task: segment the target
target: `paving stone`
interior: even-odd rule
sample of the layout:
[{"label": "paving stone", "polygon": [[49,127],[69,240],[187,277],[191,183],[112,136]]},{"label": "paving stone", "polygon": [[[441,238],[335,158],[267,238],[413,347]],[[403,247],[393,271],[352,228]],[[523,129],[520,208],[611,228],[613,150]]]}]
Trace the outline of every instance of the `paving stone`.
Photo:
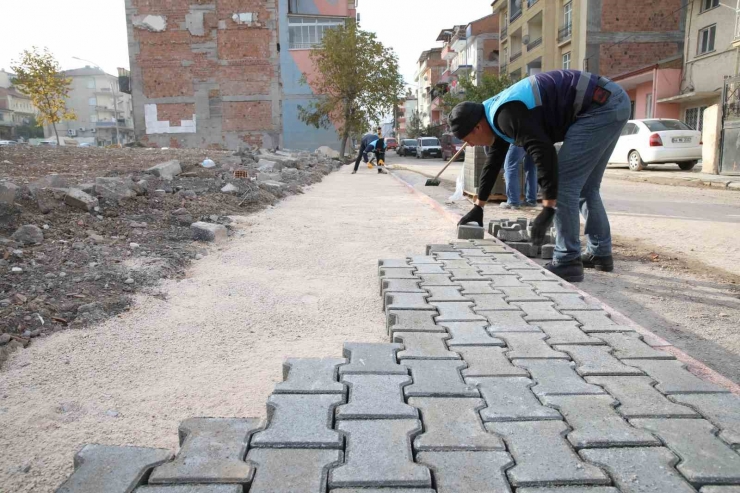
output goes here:
[{"label": "paving stone", "polygon": [[426,255],[428,256],[433,253],[444,252],[458,252],[452,245],[448,244],[426,244]]},{"label": "paving stone", "polygon": [[487,429],[503,437],[517,465],[506,471],[512,485],[516,487],[529,486],[582,485],[608,485],[612,482],[607,475],[597,467],[584,462],[580,458],[570,447],[563,434],[569,429],[564,421],[538,421],[534,422],[508,422],[486,423]]},{"label": "paving stone", "polygon": [[468,224],[464,225],[458,225],[458,239],[483,239],[485,234],[484,228],[476,224]]},{"label": "paving stone", "polygon": [[622,375],[641,375],[644,373],[637,368],[627,366],[611,355],[611,348],[607,346],[567,345],[554,346],[557,350],[567,352],[576,363],[576,370],[581,376]]},{"label": "paving stone", "polygon": [[553,308],[553,303],[549,302],[516,302],[512,304],[518,307],[525,312],[524,320],[529,322],[550,321],[563,321],[572,320],[572,317],[562,314]]},{"label": "paving stone", "polygon": [[399,360],[423,359],[434,360],[455,359],[459,360],[460,356],[456,353],[449,350],[445,342],[450,336],[445,333],[411,332],[395,332],[393,336],[393,342],[402,343],[405,349],[396,354]]},{"label": "paving stone", "polygon": [[415,267],[401,268],[395,268],[379,267],[379,277],[386,279],[418,279],[418,276],[415,275]]},{"label": "paving stone", "polygon": [[740,486],[705,486],[700,489],[700,493],[740,493]]},{"label": "paving stone", "polygon": [[530,324],[523,320],[524,312],[506,311],[480,311],[479,314],[485,316],[490,324],[488,330],[492,335],[497,336],[501,333],[510,332],[534,332],[541,333],[540,329],[535,325]]},{"label": "paving stone", "polygon": [[477,257],[478,256],[468,257],[465,258],[468,263],[473,266],[480,268],[486,266],[497,266],[502,267],[504,266],[493,257],[488,255],[487,256]]},{"label": "paving stone", "polygon": [[513,269],[509,269],[509,272],[518,276],[519,276],[520,280],[525,282],[534,281],[542,281],[551,282],[555,281],[550,274],[546,271],[541,269],[539,270],[531,270]]},{"label": "paving stone", "polygon": [[420,451],[505,450],[504,443],[499,437],[488,433],[484,427],[478,412],[487,406],[482,399],[474,398],[413,398],[409,399],[409,404],[420,409],[425,431],[414,440],[414,451]]},{"label": "paving stone", "polygon": [[459,353],[468,365],[467,369],[462,370],[462,376],[467,379],[469,377],[500,376],[498,377],[511,376],[529,376],[528,372],[521,368],[514,366],[504,354],[509,348],[485,346],[455,346],[455,351]]},{"label": "paving stone", "polygon": [[439,302],[431,304],[438,309],[440,315],[435,318],[436,323],[449,322],[459,322],[486,321],[485,317],[477,314],[472,311],[473,303],[471,302],[462,303],[450,302]]},{"label": "paving stone", "polygon": [[409,256],[410,264],[414,265],[425,264],[437,264],[440,262],[436,258],[430,255],[423,256]]},{"label": "paving stone", "polygon": [[386,309],[395,310],[423,310],[436,311],[435,307],[427,303],[426,299],[428,295],[425,293],[386,293],[384,303]]},{"label": "paving stone", "polygon": [[631,327],[616,324],[611,318],[607,312],[603,311],[579,311],[565,310],[561,313],[574,317],[582,325],[580,329],[587,333],[598,332],[630,332],[635,330]]},{"label": "paving stone", "polygon": [[476,294],[474,295],[469,295],[469,300],[475,302],[474,311],[485,310],[519,311],[519,308],[504,301],[504,294]]},{"label": "paving stone", "polygon": [[567,438],[576,449],[624,446],[660,446],[661,442],[649,433],[631,426],[615,411],[614,406],[619,403],[608,395],[571,395],[569,396],[551,396],[543,397],[542,402],[546,405],[556,408],[563,416],[573,430],[567,434]]},{"label": "paving stone", "polygon": [[536,293],[531,287],[500,287],[499,290],[505,294],[507,302],[511,303],[516,302],[545,302],[550,301],[549,299]]},{"label": "paving stone", "polygon": [[527,283],[532,286],[532,288],[536,289],[539,294],[546,294],[569,293],[577,293],[576,289],[572,287],[564,285],[555,280],[550,280],[546,281],[532,281]]},{"label": "paving stone", "polygon": [[622,493],[647,493],[651,492],[690,493],[696,492],[675,469],[678,458],[666,448],[660,447],[626,447],[624,448],[587,449],[580,451],[580,455],[587,461],[606,469]]},{"label": "paving stone", "polygon": [[496,245],[485,245],[481,246],[481,248],[485,253],[490,254],[503,254],[510,253],[510,251],[506,249],[503,245],[498,244]]},{"label": "paving stone", "polygon": [[444,328],[435,324],[434,319],[437,313],[428,311],[399,311],[387,310],[387,322],[388,332],[392,339],[393,335],[398,332],[447,332]]},{"label": "paving stone", "polygon": [[55,492],[60,493],[129,493],[144,482],[151,469],[171,459],[173,455],[170,450],[138,447],[123,447],[92,444],[88,444],[75,454],[74,461],[74,472]]},{"label": "paving stone", "polygon": [[554,253],[556,246],[555,244],[549,243],[550,244],[546,244],[542,245],[541,252],[541,258],[544,259],[551,259],[554,257]]},{"label": "paving stone", "polygon": [[338,430],[346,434],[347,442],[345,457],[345,464],[331,470],[329,484],[331,488],[352,487],[431,487],[431,475],[428,468],[413,462],[411,443],[415,436],[423,430],[419,420],[358,420],[356,421],[342,421],[337,424]]},{"label": "paving stone", "polygon": [[506,492],[510,491],[504,471],[513,464],[511,457],[507,452],[422,452],[417,455],[418,461],[432,468],[434,472],[435,484],[438,493],[479,493]]},{"label": "paving stone", "polygon": [[458,248],[463,257],[486,257],[487,253],[483,249],[479,247],[472,248]]},{"label": "paving stone", "polygon": [[493,275],[506,275],[510,272],[502,265],[494,264],[476,264],[475,266],[482,275],[490,276]]},{"label": "paving stone", "polygon": [[476,268],[470,266],[470,267],[461,269],[459,268],[451,268],[446,270],[452,273],[452,281],[467,281],[486,280],[490,280],[490,276],[485,276],[480,274]]},{"label": "paving stone", "polygon": [[407,259],[380,259],[378,261],[379,273],[382,268],[410,268],[409,263]]},{"label": "paving stone", "polygon": [[312,394],[345,394],[345,386],[338,381],[338,367],[346,363],[347,359],[327,358],[323,359],[313,358],[289,358],[283,364],[283,381],[276,385],[273,393]]},{"label": "paving stone", "polygon": [[517,359],[560,359],[569,360],[568,355],[552,348],[545,342],[546,334],[540,333],[502,333],[497,336],[502,338],[512,350],[507,353],[507,357],[512,360]]},{"label": "paving stone", "polygon": [[452,338],[446,341],[447,346],[455,350],[460,346],[506,346],[503,340],[496,338],[490,336],[486,329],[486,325],[476,322],[447,322],[440,324],[447,328]]},{"label": "paving stone", "polygon": [[604,390],[597,386],[586,382],[575,372],[572,362],[563,360],[549,359],[545,360],[513,360],[512,363],[528,370],[533,378],[537,383],[532,389],[535,394],[539,396],[566,395],[582,395],[605,394]]},{"label": "paving stone", "polygon": [[534,382],[530,379],[525,377],[487,377],[465,378],[469,384],[476,385],[487,404],[486,408],[480,411],[481,418],[485,422],[516,421],[556,420],[561,420],[562,416],[554,409],[542,405],[532,392],[531,388]]},{"label": "paving stone", "polygon": [[[620,402],[617,411],[626,418],[687,418],[700,417],[697,413],[688,407],[673,403],[653,387],[654,380],[647,376],[598,376],[585,378],[587,382],[601,386]],[[701,394],[702,399],[715,396]],[[700,397],[688,395],[686,397]],[[716,394],[720,396],[725,394]]]},{"label": "paving stone", "polygon": [[507,245],[517,251],[526,256],[530,258],[537,258],[539,255],[540,247],[532,243],[527,241],[521,242],[508,242]]},{"label": "paving stone", "polygon": [[384,300],[386,293],[392,292],[397,293],[425,293],[427,292],[419,287],[420,279],[390,279],[381,281],[381,296]]},{"label": "paving stone", "polygon": [[503,241],[508,242],[522,242],[527,241],[529,237],[526,230],[518,229],[511,229],[503,226],[496,232],[496,237]]},{"label": "paving stone", "polygon": [[708,421],[701,419],[633,419],[629,422],[637,427],[646,429],[656,434],[681,460],[676,467],[681,474],[696,487],[707,484],[740,484],[740,455],[734,451],[714,434],[715,426]]},{"label": "paving stone", "polygon": [[448,274],[443,275],[439,274],[422,274],[418,277],[421,279],[420,287],[424,288],[432,286],[458,286],[461,284],[458,282],[453,282],[450,275]]},{"label": "paving stone", "polygon": [[559,310],[602,310],[602,308],[598,306],[588,304],[581,295],[574,293],[548,293],[544,295],[555,302],[555,308]]},{"label": "paving stone", "polygon": [[179,485],[142,486],[134,489],[134,493],[243,493],[244,489],[242,485],[234,484],[201,484],[197,485],[185,484]]},{"label": "paving stone", "polygon": [[500,219],[496,219],[494,220],[490,220],[488,224],[488,233],[495,237],[496,235],[500,229],[503,221]]},{"label": "paving stone", "polygon": [[511,274],[507,274],[503,275],[491,275],[490,277],[492,281],[492,286],[497,289],[503,287],[530,287],[526,284],[522,283],[517,275]]},{"label": "paving stone", "polygon": [[596,334],[596,337],[603,340],[614,349],[613,355],[621,360],[632,359],[675,359],[675,356],[669,353],[655,349],[643,342],[641,335],[636,332],[623,332],[619,333],[606,333]]},{"label": "paving stone", "polygon": [[424,274],[446,274],[445,270],[443,270],[443,266],[438,264],[420,264],[415,266],[417,275]]},{"label": "paving stone", "polygon": [[463,361],[457,360],[408,360],[404,362],[410,369],[413,380],[413,384],[404,388],[405,397],[481,397],[475,386],[467,384],[463,381],[460,371],[468,366]]},{"label": "paving stone", "polygon": [[475,294],[500,294],[501,291],[494,289],[491,285],[491,281],[460,281],[456,283],[462,287],[462,296],[469,296]]},{"label": "paving stone", "polygon": [[470,302],[473,300],[464,296],[460,292],[462,288],[459,286],[431,286],[427,289],[429,293],[429,298],[426,300],[430,303],[439,302]]},{"label": "paving stone", "polygon": [[444,268],[445,269],[468,269],[473,268],[467,259],[461,259],[459,260],[444,260],[440,261]]},{"label": "paving stone", "polygon": [[629,360],[628,364],[636,367],[642,370],[658,382],[656,389],[665,394],[706,393],[725,393],[729,391],[724,388],[701,379],[685,369],[683,363],[675,360]]},{"label": "paving stone", "polygon": [[550,487],[518,488],[516,493],[620,493],[618,489],[608,486],[597,486],[593,487],[585,486],[575,486],[571,487]]},{"label": "paving stone", "polygon": [[565,344],[572,345],[584,344],[589,345],[596,345],[603,344],[602,340],[588,335],[579,329],[577,321],[561,321],[557,322],[537,322],[538,327],[549,336],[547,343],[552,346]]},{"label": "paving stone", "polygon": [[404,348],[401,344],[363,343],[345,343],[343,356],[349,359],[350,363],[339,368],[340,375],[351,374],[397,374],[406,375],[408,372],[406,367],[398,364],[396,360],[396,353]]},{"label": "paving stone", "polygon": [[228,237],[228,231],[224,225],[198,221],[191,224],[190,226],[192,238],[194,241],[215,242],[223,240]]},{"label": "paving stone", "polygon": [[453,248],[449,251],[438,251],[434,252],[434,255],[437,260],[462,260],[460,253],[455,249]]},{"label": "paving stone", "polygon": [[341,488],[339,489],[332,489],[330,493],[437,493],[437,491],[433,489],[404,488]]},{"label": "paving stone", "polygon": [[251,440],[250,447],[263,448],[342,448],[343,444],[342,438],[336,431],[331,429],[335,407],[345,401],[344,396],[330,395],[274,394],[269,397],[267,404],[268,427],[264,430],[255,434]]},{"label": "paving stone", "polygon": [[337,408],[336,413],[336,420],[355,419],[389,419],[418,418],[418,411],[404,402],[403,387],[413,382],[409,376],[399,375],[344,375],[342,381],[348,385],[349,391],[348,403]]},{"label": "paving stone", "polygon": [[252,449],[246,458],[255,464],[256,472],[252,485],[249,490],[250,493],[281,493],[312,492],[325,493],[329,471],[332,466],[341,464],[343,457],[343,451],[327,450],[264,449]]},{"label": "paving stone", "polygon": [[727,393],[725,394],[681,394],[672,396],[672,399],[678,402],[689,405],[696,409],[720,429],[719,436],[737,450],[740,451],[740,397],[734,394]]}]

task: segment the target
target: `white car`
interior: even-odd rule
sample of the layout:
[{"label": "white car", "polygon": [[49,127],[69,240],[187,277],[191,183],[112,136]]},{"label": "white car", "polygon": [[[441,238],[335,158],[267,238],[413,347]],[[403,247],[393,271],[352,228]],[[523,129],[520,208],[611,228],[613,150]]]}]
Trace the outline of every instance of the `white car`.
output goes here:
[{"label": "white car", "polygon": [[634,171],[640,171],[646,168],[648,164],[667,163],[677,163],[681,170],[691,170],[702,157],[702,142],[701,132],[694,130],[681,121],[672,119],[644,119],[628,121],[623,129],[609,162],[616,164],[628,164],[630,169]]},{"label": "white car", "polygon": [[8,140],[0,140],[0,147],[6,147],[18,145],[16,141]]}]

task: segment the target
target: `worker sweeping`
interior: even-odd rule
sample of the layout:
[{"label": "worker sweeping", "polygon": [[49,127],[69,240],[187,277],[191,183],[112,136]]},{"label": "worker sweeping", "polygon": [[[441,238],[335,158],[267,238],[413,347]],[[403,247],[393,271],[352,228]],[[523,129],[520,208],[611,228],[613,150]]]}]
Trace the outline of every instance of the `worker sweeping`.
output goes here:
[{"label": "worker sweeping", "polygon": [[[608,79],[594,74],[572,70],[558,70],[533,75],[516,83],[484,103],[464,102],[456,106],[449,115],[449,124],[453,133],[468,144],[488,146],[486,163],[480,177],[477,199],[472,210],[461,219],[460,223],[476,222],[483,226],[483,209],[494,186],[511,144],[523,147],[535,162],[538,170],[538,180],[543,196],[543,209],[533,222],[531,237],[534,244],[540,245],[554,220],[557,235],[553,261],[545,267],[567,281],[576,282],[584,280],[584,267],[607,271],[613,270],[612,247],[609,222],[599,191],[605,169],[622,129],[630,115],[630,100],[622,88]],[[579,208],[585,219],[586,251],[582,254],[579,236]],[[553,144],[557,142],[563,142],[559,156]]]},{"label": "worker sweeping", "polygon": [[385,151],[386,147],[384,138],[378,137],[374,134],[367,134],[362,140],[359,153],[352,174],[356,174],[361,158],[366,164],[367,162],[369,169],[372,165],[369,156],[372,153],[378,164],[378,173],[386,173],[384,167]]}]

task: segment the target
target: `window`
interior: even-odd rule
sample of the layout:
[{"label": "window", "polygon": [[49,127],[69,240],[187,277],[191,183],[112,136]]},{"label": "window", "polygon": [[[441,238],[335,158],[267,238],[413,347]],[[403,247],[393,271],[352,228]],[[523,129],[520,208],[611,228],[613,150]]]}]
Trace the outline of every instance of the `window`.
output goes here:
[{"label": "window", "polygon": [[703,129],[703,113],[707,106],[700,106],[702,107],[690,108],[686,109],[685,113],[685,117],[684,122],[690,127],[696,130],[701,132]]},{"label": "window", "polygon": [[691,130],[687,125],[682,122],[678,120],[654,120],[650,121],[643,121],[643,122],[651,132],[665,131],[678,130]]},{"label": "window", "polygon": [[571,52],[567,52],[562,55],[562,68],[565,70],[569,70],[571,66]]},{"label": "window", "polygon": [[96,114],[91,114],[90,117],[89,121],[92,123],[94,123],[98,121],[98,118]]},{"label": "window", "polygon": [[310,49],[315,45],[320,43],[326,30],[344,23],[344,18],[335,18],[295,16],[289,16],[289,49]]},{"label": "window", "polygon": [[90,89],[95,89],[95,80],[93,79],[88,79],[87,82],[87,88]]},{"label": "window", "polygon": [[563,10],[563,21],[564,19],[563,25],[566,26],[570,26],[572,23],[572,2],[569,2],[564,5]]},{"label": "window", "polygon": [[699,31],[699,35],[697,51],[698,55],[714,51],[716,28],[716,24]]},{"label": "window", "polygon": [[720,2],[719,0],[701,0],[701,7],[700,12],[704,12],[719,6]]},{"label": "window", "polygon": [[635,117],[635,101],[630,101],[631,110],[630,115],[630,119],[634,119]]},{"label": "window", "polygon": [[653,116],[653,94],[649,92],[646,96],[646,118],[652,118]]},{"label": "window", "polygon": [[88,104],[91,106],[95,106],[97,105],[97,101],[95,97],[91,97],[90,99],[89,97]]},{"label": "window", "polygon": [[633,135],[639,133],[639,128],[636,124],[632,123],[627,123],[623,129],[620,135],[620,136],[624,136]]}]

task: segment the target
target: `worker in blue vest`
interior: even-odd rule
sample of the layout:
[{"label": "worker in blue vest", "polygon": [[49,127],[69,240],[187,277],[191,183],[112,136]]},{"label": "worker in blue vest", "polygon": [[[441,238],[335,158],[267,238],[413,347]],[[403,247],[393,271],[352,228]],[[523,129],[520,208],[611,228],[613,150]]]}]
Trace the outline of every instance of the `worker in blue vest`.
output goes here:
[{"label": "worker in blue vest", "polygon": [[[483,209],[492,190],[511,144],[524,148],[537,165],[539,182],[543,196],[543,209],[533,221],[531,238],[534,244],[542,244],[545,235],[554,221],[558,233],[553,260],[546,268],[567,281],[576,282],[584,280],[584,267],[605,271],[613,270],[612,246],[609,221],[600,196],[600,186],[606,166],[623,128],[630,115],[630,99],[622,88],[608,79],[597,75],[575,70],[557,70],[533,75],[520,81],[483,103],[464,102],[456,106],[448,117],[452,132],[470,145],[488,146],[486,163],[480,177],[477,199],[472,210],[462,218],[461,223],[476,222],[483,225]],[[579,208],[585,219],[586,251],[582,253],[579,236]],[[563,142],[559,155],[554,146],[555,142]]]},{"label": "worker in blue vest", "polygon": [[[359,151],[352,174],[356,173],[359,167],[360,162],[362,159],[365,163],[369,163],[369,153],[375,153],[378,161],[384,160],[386,147],[384,138],[380,137],[376,134],[366,134],[362,139]],[[377,172],[382,173],[386,173],[380,166]]]}]

